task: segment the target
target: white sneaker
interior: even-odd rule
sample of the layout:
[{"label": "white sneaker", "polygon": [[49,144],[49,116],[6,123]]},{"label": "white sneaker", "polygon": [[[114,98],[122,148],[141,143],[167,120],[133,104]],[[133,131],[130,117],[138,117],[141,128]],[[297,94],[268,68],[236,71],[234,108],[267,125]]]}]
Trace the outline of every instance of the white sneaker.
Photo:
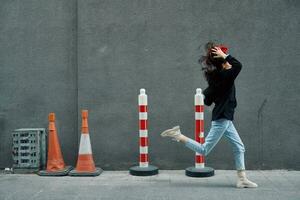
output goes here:
[{"label": "white sneaker", "polygon": [[179,138],[181,135],[180,127],[178,126],[173,127],[172,129],[168,129],[161,133],[161,136],[164,137],[170,137],[173,138],[171,139],[176,141],[179,142]]},{"label": "white sneaker", "polygon": [[239,188],[255,188],[259,186],[255,183],[251,181],[246,178],[247,179],[239,180],[238,181],[236,187]]},{"label": "white sneaker", "polygon": [[259,186],[255,183],[247,179],[246,175],[244,171],[240,171],[242,172],[238,172],[238,180],[236,186],[238,188],[255,188]]}]

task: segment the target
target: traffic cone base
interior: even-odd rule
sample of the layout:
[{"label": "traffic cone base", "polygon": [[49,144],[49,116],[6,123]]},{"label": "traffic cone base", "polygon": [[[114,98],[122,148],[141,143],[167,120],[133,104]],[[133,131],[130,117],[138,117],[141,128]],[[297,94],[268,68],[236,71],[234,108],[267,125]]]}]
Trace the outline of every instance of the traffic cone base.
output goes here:
[{"label": "traffic cone base", "polygon": [[71,166],[67,166],[63,169],[50,171],[48,170],[42,170],[38,172],[38,175],[43,176],[65,176],[69,174],[69,172],[74,168]]},{"label": "traffic cone base", "polygon": [[91,172],[87,171],[79,171],[75,169],[70,171],[68,175],[71,176],[98,176],[104,171],[101,168],[95,167],[95,170]]}]

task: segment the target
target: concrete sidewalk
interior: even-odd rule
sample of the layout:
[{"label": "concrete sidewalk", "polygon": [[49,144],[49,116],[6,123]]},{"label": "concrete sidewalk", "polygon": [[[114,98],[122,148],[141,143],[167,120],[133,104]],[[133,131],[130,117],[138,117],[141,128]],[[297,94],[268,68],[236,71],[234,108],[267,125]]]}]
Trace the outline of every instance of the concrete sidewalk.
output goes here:
[{"label": "concrete sidewalk", "polygon": [[252,180],[258,183],[259,187],[254,189],[235,189],[236,175],[235,171],[223,170],[216,170],[216,176],[208,178],[192,178],[184,176],[184,171],[180,170],[161,170],[159,175],[150,177],[136,177],[129,175],[127,171],[106,171],[101,175],[97,177],[40,177],[36,175],[28,175],[4,174],[0,175],[0,200],[33,200],[37,199],[46,200],[54,199],[57,200],[63,199],[74,200],[80,199],[115,200],[218,200],[261,200],[300,200],[300,171],[286,171],[282,170],[268,171],[248,171],[248,177]]}]

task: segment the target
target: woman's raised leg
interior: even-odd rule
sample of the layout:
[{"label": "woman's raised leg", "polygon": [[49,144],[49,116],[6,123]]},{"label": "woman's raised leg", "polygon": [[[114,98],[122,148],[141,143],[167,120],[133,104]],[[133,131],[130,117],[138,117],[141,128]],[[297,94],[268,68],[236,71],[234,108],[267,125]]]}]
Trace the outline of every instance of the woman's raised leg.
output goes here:
[{"label": "woman's raised leg", "polygon": [[167,137],[172,137],[174,140],[182,142],[190,149],[203,155],[207,155],[219,141],[228,127],[230,121],[225,119],[220,119],[218,120],[212,121],[210,130],[208,134],[205,139],[205,143],[201,144],[192,139],[187,137],[181,133],[179,126],[174,127],[165,131],[161,134],[164,137],[169,136]]},{"label": "woman's raised leg", "polygon": [[211,122],[211,127],[208,134],[205,138],[205,143],[203,144],[201,144],[189,138],[185,144],[186,146],[187,147],[194,151],[199,153],[205,156],[207,156],[214,147],[222,137],[229,125],[229,120],[224,119],[220,119]]}]

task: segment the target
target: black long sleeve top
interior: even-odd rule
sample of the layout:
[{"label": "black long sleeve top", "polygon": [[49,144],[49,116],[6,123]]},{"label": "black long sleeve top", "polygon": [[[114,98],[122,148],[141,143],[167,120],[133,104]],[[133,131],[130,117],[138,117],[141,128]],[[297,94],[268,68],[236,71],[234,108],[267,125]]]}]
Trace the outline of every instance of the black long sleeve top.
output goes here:
[{"label": "black long sleeve top", "polygon": [[205,96],[204,101],[205,105],[209,106],[213,103],[215,104],[214,108],[212,112],[212,120],[217,120],[223,118],[230,120],[234,120],[234,111],[237,105],[236,96],[236,91],[234,81],[238,75],[242,68],[242,64],[236,59],[230,55],[226,56],[226,61],[233,66],[229,69],[224,69],[216,73],[215,80],[211,83],[209,85],[203,92],[204,96]]}]

